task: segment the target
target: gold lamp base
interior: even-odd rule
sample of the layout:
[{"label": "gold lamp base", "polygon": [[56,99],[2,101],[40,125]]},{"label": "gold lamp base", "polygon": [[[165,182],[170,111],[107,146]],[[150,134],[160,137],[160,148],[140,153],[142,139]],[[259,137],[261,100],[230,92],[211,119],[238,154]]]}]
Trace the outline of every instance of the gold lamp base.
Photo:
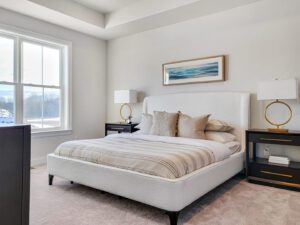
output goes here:
[{"label": "gold lamp base", "polygon": [[[120,123],[128,124],[128,119],[129,121],[132,117],[132,110],[131,106],[127,103],[123,104],[122,104],[120,108],[120,116],[123,121]],[[123,111],[124,107],[127,107],[129,110],[129,115],[127,119],[123,114]]]},{"label": "gold lamp base", "polygon": [[269,128],[267,129],[269,132],[278,133],[287,133],[290,131],[288,129],[278,128]]},{"label": "gold lamp base", "polygon": [[[290,106],[286,103],[282,101],[277,100],[273,102],[272,102],[266,106],[265,111],[265,117],[266,121],[272,125],[277,126],[276,128],[268,128],[269,133],[270,132],[279,133],[288,133],[288,129],[280,128],[280,126],[282,126],[286,124],[291,120],[292,116],[292,110]],[[289,117],[284,122],[280,123],[276,123],[270,120],[267,114],[268,109],[275,104],[281,104],[288,108],[289,113]]]}]

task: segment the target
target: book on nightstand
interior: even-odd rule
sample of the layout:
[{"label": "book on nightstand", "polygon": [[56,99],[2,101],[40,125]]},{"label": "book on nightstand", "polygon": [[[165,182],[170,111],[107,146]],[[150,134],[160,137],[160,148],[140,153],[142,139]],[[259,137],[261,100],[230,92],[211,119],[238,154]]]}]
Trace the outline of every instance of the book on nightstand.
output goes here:
[{"label": "book on nightstand", "polygon": [[268,158],[269,163],[277,164],[288,165],[289,165],[290,161],[289,158],[285,157],[277,156],[269,156],[269,160]]}]

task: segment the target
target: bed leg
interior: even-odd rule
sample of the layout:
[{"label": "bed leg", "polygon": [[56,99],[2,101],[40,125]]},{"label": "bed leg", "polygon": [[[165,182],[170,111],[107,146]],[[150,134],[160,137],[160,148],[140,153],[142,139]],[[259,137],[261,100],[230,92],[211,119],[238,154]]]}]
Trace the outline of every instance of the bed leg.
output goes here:
[{"label": "bed leg", "polygon": [[53,180],[54,176],[49,174],[48,177],[48,184],[51,186],[53,184]]},{"label": "bed leg", "polygon": [[170,224],[171,225],[177,225],[178,221],[178,217],[180,212],[167,212],[168,216],[169,216]]}]

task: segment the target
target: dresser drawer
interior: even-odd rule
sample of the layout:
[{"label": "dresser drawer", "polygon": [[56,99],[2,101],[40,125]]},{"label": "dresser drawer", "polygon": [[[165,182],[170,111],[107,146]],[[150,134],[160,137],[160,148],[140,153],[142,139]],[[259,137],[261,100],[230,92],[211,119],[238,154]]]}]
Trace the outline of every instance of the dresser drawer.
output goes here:
[{"label": "dresser drawer", "polygon": [[257,177],[265,179],[273,180],[278,181],[292,183],[296,183],[300,184],[300,179],[299,170],[293,169],[288,167],[269,165],[265,165],[254,163],[250,163],[249,166],[249,176]]},{"label": "dresser drawer", "polygon": [[298,136],[287,135],[281,134],[266,134],[253,133],[249,134],[249,142],[262,143],[280,144],[283,145],[300,145],[300,140]]}]

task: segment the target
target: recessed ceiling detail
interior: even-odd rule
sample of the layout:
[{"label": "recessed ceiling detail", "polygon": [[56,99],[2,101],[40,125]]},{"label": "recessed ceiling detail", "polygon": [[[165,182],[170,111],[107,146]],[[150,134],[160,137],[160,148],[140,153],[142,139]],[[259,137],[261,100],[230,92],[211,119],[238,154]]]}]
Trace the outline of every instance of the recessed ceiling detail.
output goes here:
[{"label": "recessed ceiling detail", "polygon": [[0,0],[0,6],[7,9],[71,29],[107,40],[144,31],[185,21],[207,15],[220,12],[264,0]]},{"label": "recessed ceiling detail", "polygon": [[104,13],[104,14],[113,12],[114,11],[118,10],[136,2],[140,0],[72,0],[92,9],[95,10],[99,11],[100,13]]}]

